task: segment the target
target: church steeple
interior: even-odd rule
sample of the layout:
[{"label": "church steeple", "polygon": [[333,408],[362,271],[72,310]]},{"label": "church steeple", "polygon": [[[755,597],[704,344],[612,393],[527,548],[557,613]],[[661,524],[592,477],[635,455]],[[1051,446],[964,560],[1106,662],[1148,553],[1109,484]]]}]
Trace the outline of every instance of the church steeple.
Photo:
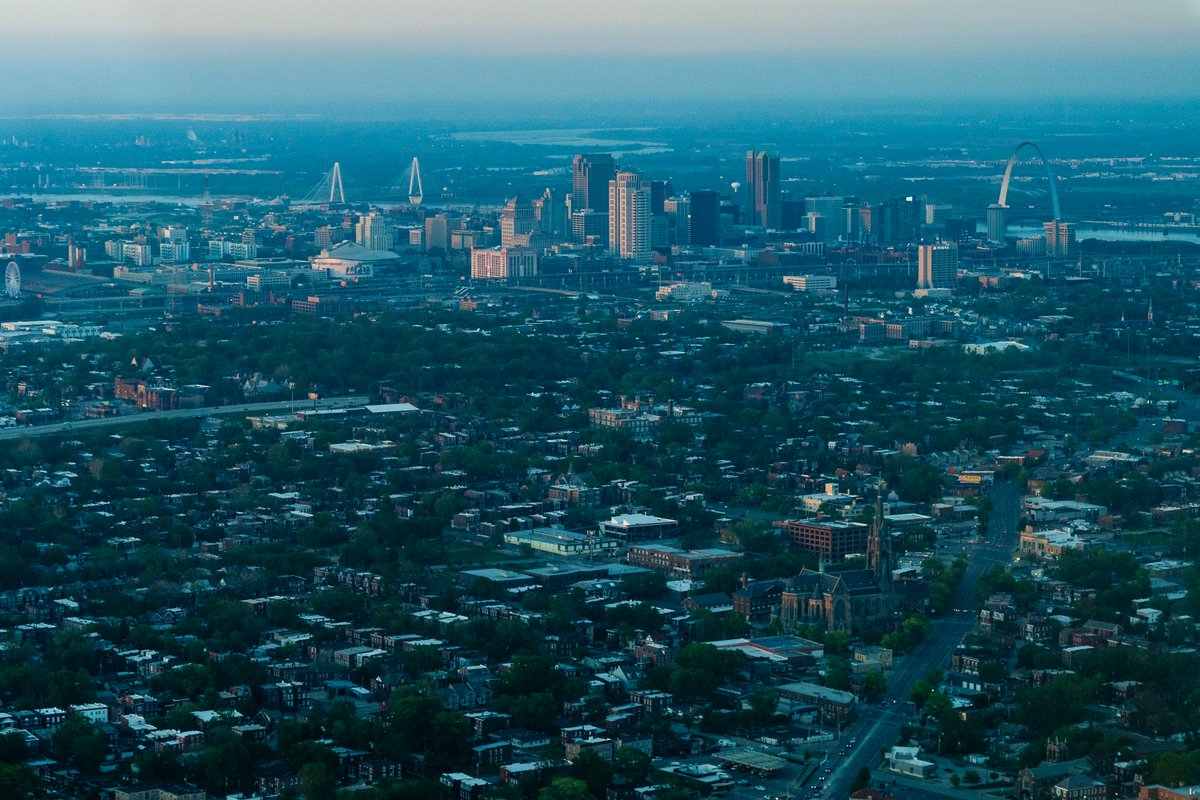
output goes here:
[{"label": "church steeple", "polygon": [[867,551],[868,566],[883,593],[889,596],[890,603],[892,563],[891,536],[887,530],[883,514],[883,499],[887,489],[886,482],[880,480],[876,499],[875,512],[868,540]]}]

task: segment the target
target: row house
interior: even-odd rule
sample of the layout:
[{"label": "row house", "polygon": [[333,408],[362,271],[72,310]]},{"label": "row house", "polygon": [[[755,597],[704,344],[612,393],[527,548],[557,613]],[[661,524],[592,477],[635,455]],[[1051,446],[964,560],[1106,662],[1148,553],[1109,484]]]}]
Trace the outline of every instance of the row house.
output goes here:
[{"label": "row house", "polygon": [[443,708],[449,711],[458,711],[480,709],[490,704],[493,694],[491,688],[481,681],[473,681],[460,683],[452,683],[438,689],[437,692]]},{"label": "row house", "polygon": [[309,689],[303,683],[296,681],[280,681],[275,683],[265,684],[258,687],[259,702],[264,708],[281,711],[287,713],[295,713],[309,698]]}]

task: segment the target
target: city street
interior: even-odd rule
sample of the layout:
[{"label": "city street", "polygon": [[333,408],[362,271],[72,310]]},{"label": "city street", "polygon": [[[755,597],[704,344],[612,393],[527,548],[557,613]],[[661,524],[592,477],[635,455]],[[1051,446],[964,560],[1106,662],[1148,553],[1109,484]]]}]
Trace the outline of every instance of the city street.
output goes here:
[{"label": "city street", "polygon": [[160,420],[198,418],[236,414],[252,414],[301,410],[350,408],[364,405],[368,400],[367,396],[357,395],[316,400],[278,401],[153,412],[137,412],[109,418],[88,419],[34,426],[23,426],[0,429],[0,441],[34,438],[44,436],[112,428]]},{"label": "city street", "polygon": [[874,768],[881,759],[882,752],[896,743],[900,728],[912,720],[914,708],[907,698],[914,682],[932,668],[944,669],[952,653],[976,622],[975,590],[981,576],[994,566],[1007,564],[1018,544],[1018,525],[1021,495],[1017,487],[1010,483],[996,483],[988,494],[993,503],[987,534],[980,537],[970,554],[969,565],[957,589],[950,614],[933,620],[933,629],[912,652],[898,659],[895,667],[888,675],[888,690],[880,704],[860,706],[857,721],[845,730],[840,743],[809,782],[798,788],[794,795],[833,798],[844,798],[861,770]]}]

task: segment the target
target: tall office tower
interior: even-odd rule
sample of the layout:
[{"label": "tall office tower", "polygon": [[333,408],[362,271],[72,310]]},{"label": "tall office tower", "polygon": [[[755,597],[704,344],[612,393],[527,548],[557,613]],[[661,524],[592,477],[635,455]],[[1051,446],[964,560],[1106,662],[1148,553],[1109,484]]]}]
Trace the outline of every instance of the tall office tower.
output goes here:
[{"label": "tall office tower", "polygon": [[806,212],[804,225],[803,229],[813,235],[813,239],[818,242],[826,242],[832,238],[828,236],[828,219],[822,215],[814,211]]},{"label": "tall office tower", "polygon": [[779,155],[770,155],[765,151],[759,152],[751,149],[746,156],[746,192],[750,223],[770,229],[778,229],[780,225],[781,203],[779,171]]},{"label": "tall office tower", "polygon": [[600,245],[607,242],[608,230],[608,214],[594,211],[590,209],[585,209],[574,212],[571,217],[572,231],[572,239],[575,243]]},{"label": "tall office tower", "polygon": [[950,217],[953,211],[953,206],[949,204],[939,203],[926,203],[924,207],[925,215],[925,225],[933,225],[944,224]]},{"label": "tall office tower", "polygon": [[977,220],[972,218],[960,217],[950,217],[945,222],[946,233],[945,238],[949,241],[961,242],[976,238],[977,234]]},{"label": "tall office tower", "polygon": [[500,215],[501,239],[501,248],[510,248],[529,245],[530,236],[533,232],[536,222],[534,208],[524,197],[518,195],[507,202]]},{"label": "tall office tower", "polygon": [[668,181],[654,180],[648,182],[650,202],[650,216],[651,244],[652,248],[662,248],[669,247],[671,243],[671,221],[667,216],[665,210],[666,199],[674,192]]},{"label": "tall office tower", "polygon": [[648,261],[651,252],[650,227],[650,189],[639,173],[631,170],[621,170],[609,184],[609,212],[608,216],[609,250],[620,257]]},{"label": "tall office tower", "polygon": [[879,244],[906,244],[919,240],[920,227],[924,218],[924,206],[915,198],[910,196],[902,198],[894,198],[881,204],[873,214],[873,237]]},{"label": "tall office tower", "polygon": [[739,235],[736,210],[730,211],[727,206],[722,206],[720,212],[718,219],[718,242],[723,244],[735,241]]},{"label": "tall office tower", "polygon": [[650,224],[650,240],[651,248],[657,249],[671,247],[671,218],[665,214],[653,214],[649,216]]},{"label": "tall office tower", "polygon": [[1046,256],[1052,258],[1071,258],[1078,255],[1078,247],[1076,237],[1076,223],[1053,221],[1046,221],[1044,225],[1046,249]]},{"label": "tall office tower", "polygon": [[691,199],[686,196],[670,198],[664,202],[664,212],[669,219],[670,237],[671,244],[677,244],[686,245],[689,241],[689,219],[691,208]]},{"label": "tall office tower", "polygon": [[878,214],[877,209],[864,202],[858,209],[860,229],[864,242],[873,242],[876,238],[876,229],[878,221]]},{"label": "tall office tower", "polygon": [[1007,230],[1007,215],[1008,205],[990,204],[987,210],[987,241],[1003,244],[1006,240]]},{"label": "tall office tower", "polygon": [[428,251],[434,248],[439,248],[443,251],[449,250],[449,221],[445,214],[438,214],[425,218],[425,233],[424,240],[425,250]]},{"label": "tall office tower", "polygon": [[392,227],[378,210],[374,210],[360,218],[355,227],[355,241],[360,245],[369,249],[386,251],[392,249],[394,244]]},{"label": "tall office tower", "polygon": [[562,201],[556,202],[552,189],[546,188],[541,197],[534,200],[532,205],[535,218],[535,233],[549,237],[557,237],[562,235],[565,228],[565,213],[566,206]]},{"label": "tall office tower", "polygon": [[720,242],[720,199],[717,191],[707,190],[701,190],[690,193],[690,215],[688,229],[688,242],[695,246],[718,246]]},{"label": "tall office tower", "polygon": [[572,166],[573,176],[572,195],[573,199],[572,212],[588,209],[602,213],[607,213],[609,209],[609,184],[616,176],[616,167],[613,157],[609,154],[581,154],[574,157]]},{"label": "tall office tower", "polygon": [[957,244],[938,243],[919,245],[918,289],[954,289],[957,283],[958,251]]},{"label": "tall office tower", "polygon": [[845,216],[842,210],[846,204],[846,198],[841,196],[805,197],[805,208],[806,214],[816,213],[825,219],[825,226],[824,241],[835,241],[841,238],[845,233],[844,226]]},{"label": "tall office tower", "polygon": [[796,230],[802,227],[804,216],[804,200],[784,195],[782,195],[780,206],[780,227],[784,230]]},{"label": "tall office tower", "polygon": [[673,195],[673,190],[669,181],[654,180],[649,182],[650,196],[650,211],[652,215],[664,214],[664,204],[667,197]]},{"label": "tall office tower", "polygon": [[842,208],[843,218],[843,228],[845,232],[845,237],[848,242],[859,243],[863,242],[863,230],[861,224],[861,214],[859,208],[849,203]]}]

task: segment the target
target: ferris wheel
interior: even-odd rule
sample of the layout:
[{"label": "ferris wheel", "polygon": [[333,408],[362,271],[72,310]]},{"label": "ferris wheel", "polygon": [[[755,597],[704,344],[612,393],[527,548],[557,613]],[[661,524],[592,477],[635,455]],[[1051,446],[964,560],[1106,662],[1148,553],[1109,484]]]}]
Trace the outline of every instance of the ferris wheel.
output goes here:
[{"label": "ferris wheel", "polygon": [[5,271],[5,290],[6,296],[12,299],[16,299],[20,297],[21,291],[21,276],[19,267],[15,261],[10,261]]}]

